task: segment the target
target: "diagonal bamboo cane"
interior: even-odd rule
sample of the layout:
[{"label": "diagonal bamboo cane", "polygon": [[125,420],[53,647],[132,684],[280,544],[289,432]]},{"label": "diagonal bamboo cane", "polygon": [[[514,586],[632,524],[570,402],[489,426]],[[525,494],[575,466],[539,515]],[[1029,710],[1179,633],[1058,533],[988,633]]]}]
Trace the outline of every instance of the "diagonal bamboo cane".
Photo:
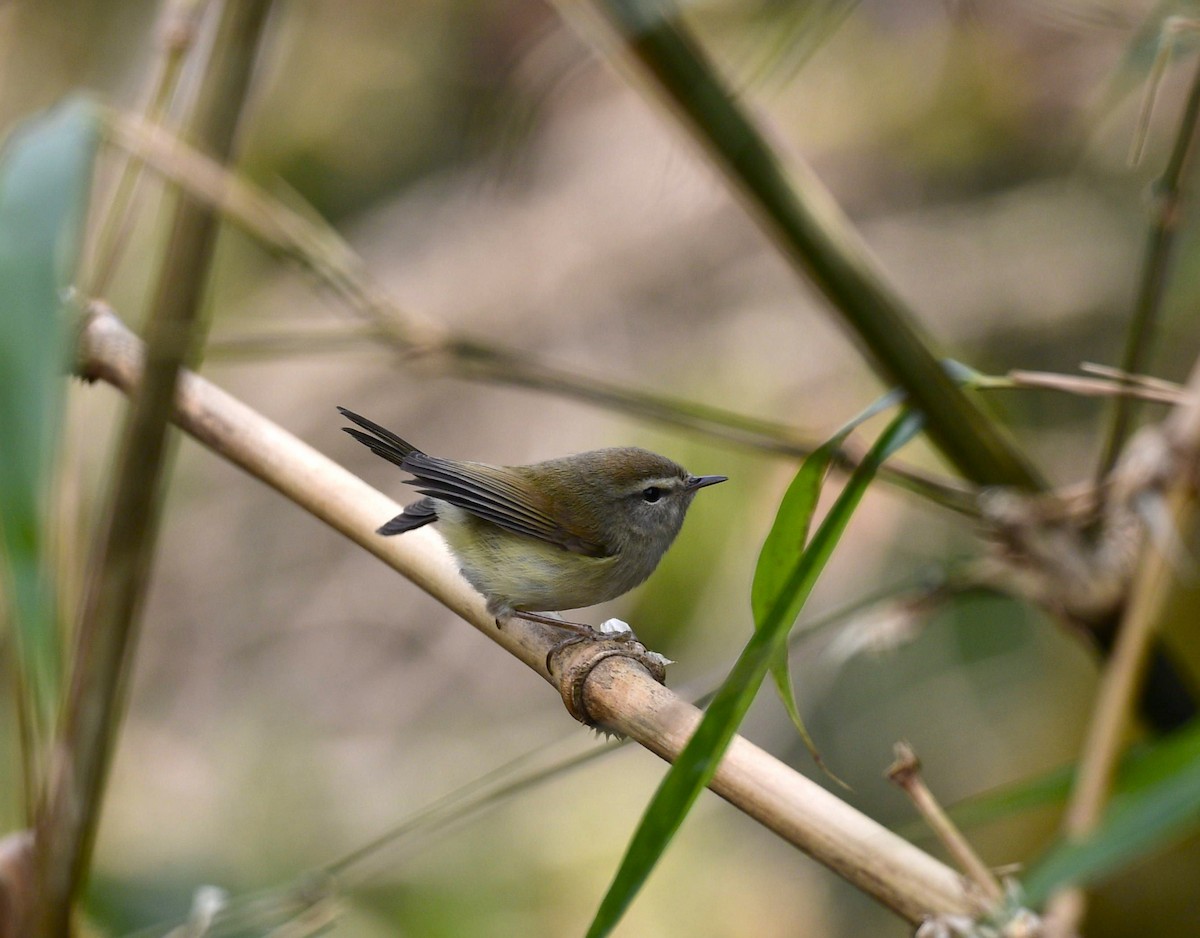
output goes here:
[{"label": "diagonal bamboo cane", "polygon": [[[393,517],[399,505],[206,380],[187,372],[181,376],[174,419],[187,433],[365,548],[507,650],[549,682],[559,676],[547,670],[546,655],[562,636],[546,626],[515,619],[498,630],[479,595],[465,582],[440,537],[428,527],[387,539],[374,534],[380,518]],[[716,793],[909,921],[917,922],[929,915],[978,913],[976,902],[957,873],[739,736],[731,746],[710,786]],[[701,717],[700,711],[651,678],[647,671],[628,657],[604,658],[579,685],[578,697],[591,720],[627,735],[668,761],[679,754]],[[103,380],[129,395],[136,392],[142,379],[143,351],[140,342],[107,309],[97,308],[90,313],[82,328],[78,369],[83,378]]]}]

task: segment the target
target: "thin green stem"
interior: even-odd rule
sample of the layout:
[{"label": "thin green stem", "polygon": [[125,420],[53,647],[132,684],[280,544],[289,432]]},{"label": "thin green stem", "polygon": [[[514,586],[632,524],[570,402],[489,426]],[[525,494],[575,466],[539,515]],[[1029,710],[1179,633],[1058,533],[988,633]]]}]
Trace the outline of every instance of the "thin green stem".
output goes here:
[{"label": "thin green stem", "polygon": [[[1200,64],[1194,75],[1184,111],[1167,165],[1155,188],[1157,209],[1148,234],[1140,282],[1126,338],[1120,369],[1126,374],[1139,373],[1145,370],[1158,323],[1182,216],[1183,180],[1190,162],[1200,115]],[[1096,473],[1097,480],[1103,480],[1113,468],[1133,427],[1139,405],[1138,399],[1122,396],[1114,400],[1108,430]]]},{"label": "thin green stem", "polygon": [[[466,379],[499,382],[555,393],[672,426],[696,430],[712,437],[782,455],[805,458],[820,445],[801,438],[786,425],[687,400],[662,395],[560,369],[516,351],[464,339],[454,339],[438,350],[452,362],[451,371]],[[944,507],[976,517],[974,495],[914,468],[895,465],[882,474],[887,481]],[[862,448],[850,444],[838,447],[832,462],[841,471],[852,471],[864,456]]]}]

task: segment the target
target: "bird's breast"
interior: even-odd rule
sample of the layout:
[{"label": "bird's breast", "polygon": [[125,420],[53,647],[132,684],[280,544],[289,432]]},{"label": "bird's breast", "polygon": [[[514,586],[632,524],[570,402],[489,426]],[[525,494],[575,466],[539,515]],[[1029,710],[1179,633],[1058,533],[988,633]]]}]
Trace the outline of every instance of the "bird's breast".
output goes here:
[{"label": "bird's breast", "polygon": [[630,550],[606,557],[592,557],[572,552],[545,541],[511,532],[460,509],[439,501],[437,526],[460,565],[463,574],[472,585],[488,599],[492,610],[555,611],[586,607],[618,597],[643,582],[656,566],[657,557],[649,564]]}]

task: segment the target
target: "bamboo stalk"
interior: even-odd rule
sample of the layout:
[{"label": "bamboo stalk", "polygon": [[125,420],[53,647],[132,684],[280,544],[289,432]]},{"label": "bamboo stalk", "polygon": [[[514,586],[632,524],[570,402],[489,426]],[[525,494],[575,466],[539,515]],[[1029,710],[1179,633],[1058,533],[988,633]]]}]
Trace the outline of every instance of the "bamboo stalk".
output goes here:
[{"label": "bamboo stalk", "polygon": [[825,187],[805,163],[792,159],[787,171],[746,108],[736,99],[683,23],[678,7],[667,0],[593,0],[590,5],[561,0],[556,4],[569,21],[581,23],[587,39],[595,41],[598,33],[615,32],[621,43],[616,55],[600,37],[603,50],[640,84],[656,94],[687,133],[701,146],[752,216],[795,271],[825,297],[884,381],[903,386],[913,406],[925,416],[929,439],[965,478],[979,485],[1009,485],[1028,490],[1045,490],[1045,483],[1007,432],[951,379],[913,313],[889,283],[861,237]]},{"label": "bamboo stalk", "polygon": [[[74,662],[62,723],[35,829],[37,881],[34,933],[45,938],[71,935],[72,910],[85,882],[99,820],[106,778],[121,720],[130,669],[136,647],[139,617],[149,577],[169,460],[167,431],[178,375],[193,353],[193,337],[215,242],[217,218],[210,206],[186,196],[179,201],[149,320],[145,378],[135,396],[124,431],[113,483],[81,607]],[[270,0],[229,0],[222,10],[214,50],[192,120],[193,135],[223,160],[231,152]]]}]

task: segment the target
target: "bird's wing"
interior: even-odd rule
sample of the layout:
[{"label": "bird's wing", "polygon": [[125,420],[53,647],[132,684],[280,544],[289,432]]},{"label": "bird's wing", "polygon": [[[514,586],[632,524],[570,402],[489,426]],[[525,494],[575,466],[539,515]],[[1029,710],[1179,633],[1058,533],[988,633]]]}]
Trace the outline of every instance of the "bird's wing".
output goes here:
[{"label": "bird's wing", "polygon": [[571,530],[553,519],[545,506],[532,503],[527,492],[514,484],[509,471],[479,463],[467,463],[445,460],[416,451],[405,456],[402,467],[416,477],[410,481],[424,495],[443,500],[483,519],[515,533],[539,539],[571,552],[589,556],[602,557],[611,554],[605,545]]}]

